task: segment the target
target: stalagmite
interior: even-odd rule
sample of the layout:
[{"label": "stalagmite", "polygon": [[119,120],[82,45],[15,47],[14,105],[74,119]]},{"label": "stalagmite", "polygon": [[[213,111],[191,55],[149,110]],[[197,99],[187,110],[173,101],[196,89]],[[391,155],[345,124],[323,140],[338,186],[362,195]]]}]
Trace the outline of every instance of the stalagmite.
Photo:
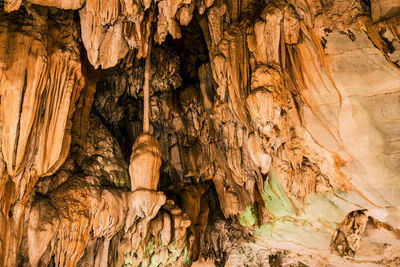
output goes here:
[{"label": "stalagmite", "polygon": [[[147,223],[156,216],[159,209],[165,202],[166,198],[162,192],[157,192],[158,187],[161,163],[161,149],[158,140],[149,134],[150,126],[150,94],[149,83],[150,79],[151,39],[150,39],[145,64],[145,73],[143,89],[144,97],[143,129],[143,133],[136,139],[132,149],[132,154],[130,158],[129,173],[131,180],[132,201],[130,202],[134,211],[134,216],[142,218]],[[145,231],[145,236],[147,235],[148,227],[147,225]],[[152,35],[148,38],[153,38]]]}]

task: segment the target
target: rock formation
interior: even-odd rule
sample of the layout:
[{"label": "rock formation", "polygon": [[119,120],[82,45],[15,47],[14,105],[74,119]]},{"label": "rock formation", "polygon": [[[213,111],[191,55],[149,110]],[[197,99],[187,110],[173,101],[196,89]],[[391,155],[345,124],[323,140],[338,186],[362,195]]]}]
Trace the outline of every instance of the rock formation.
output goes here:
[{"label": "rock formation", "polygon": [[400,3],[387,0],[243,0],[67,0],[0,0],[0,266],[340,266],[400,266]]}]

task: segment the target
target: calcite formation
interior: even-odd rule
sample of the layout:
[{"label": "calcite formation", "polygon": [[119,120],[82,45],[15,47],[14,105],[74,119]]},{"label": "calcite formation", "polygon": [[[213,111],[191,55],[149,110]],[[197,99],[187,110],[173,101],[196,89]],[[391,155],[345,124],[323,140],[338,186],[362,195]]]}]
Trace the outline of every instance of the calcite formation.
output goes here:
[{"label": "calcite formation", "polygon": [[387,0],[275,0],[67,0],[0,0],[0,266],[342,266],[400,266],[400,43],[400,3]]}]

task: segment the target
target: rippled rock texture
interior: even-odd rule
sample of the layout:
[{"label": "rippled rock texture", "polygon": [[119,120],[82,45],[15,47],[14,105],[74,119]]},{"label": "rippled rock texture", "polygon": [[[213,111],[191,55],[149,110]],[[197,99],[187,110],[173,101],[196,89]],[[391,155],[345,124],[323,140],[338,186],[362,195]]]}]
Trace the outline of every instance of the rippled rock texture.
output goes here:
[{"label": "rippled rock texture", "polygon": [[[301,0],[66,0],[0,0],[0,266],[345,266],[399,266],[400,260],[400,5],[397,1],[379,0],[334,0],[323,1]],[[149,74],[150,113],[143,113],[145,73]],[[148,114],[150,118],[149,130],[141,128]]]}]

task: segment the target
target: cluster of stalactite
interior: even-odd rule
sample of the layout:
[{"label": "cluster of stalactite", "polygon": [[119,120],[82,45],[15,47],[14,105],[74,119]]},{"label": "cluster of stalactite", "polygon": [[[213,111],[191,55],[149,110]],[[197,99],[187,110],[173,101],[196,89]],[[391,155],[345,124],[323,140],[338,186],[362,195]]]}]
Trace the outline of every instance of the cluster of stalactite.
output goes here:
[{"label": "cluster of stalactite", "polygon": [[[366,260],[386,264],[398,264],[400,201],[399,128],[392,124],[398,121],[400,71],[400,5],[388,1],[226,0],[127,0],[123,1],[89,0],[5,0],[0,6],[0,266],[183,266],[208,257],[217,264],[241,260],[239,246],[251,254],[258,239],[282,252],[268,252],[265,265],[288,260],[292,254],[276,242],[291,243],[338,256],[331,261],[340,262],[342,256],[354,257],[371,246],[379,257]],[[142,112],[145,76],[149,74],[150,114]],[[385,236],[386,247],[382,249],[374,239],[379,233]],[[318,232],[315,243],[302,235]],[[149,129],[141,127],[148,114],[150,122]],[[311,262],[308,249],[300,260]]]}]

